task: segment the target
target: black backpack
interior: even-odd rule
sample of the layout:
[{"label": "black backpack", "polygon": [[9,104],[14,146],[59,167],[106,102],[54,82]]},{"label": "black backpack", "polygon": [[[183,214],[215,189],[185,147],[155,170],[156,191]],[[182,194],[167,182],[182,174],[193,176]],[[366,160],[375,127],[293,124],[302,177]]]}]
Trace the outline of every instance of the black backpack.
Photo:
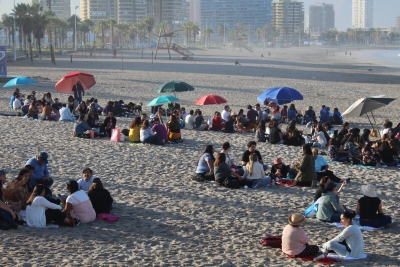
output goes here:
[{"label": "black backpack", "polygon": [[239,179],[236,177],[228,177],[223,181],[222,185],[227,188],[237,189],[241,187],[240,186]]}]

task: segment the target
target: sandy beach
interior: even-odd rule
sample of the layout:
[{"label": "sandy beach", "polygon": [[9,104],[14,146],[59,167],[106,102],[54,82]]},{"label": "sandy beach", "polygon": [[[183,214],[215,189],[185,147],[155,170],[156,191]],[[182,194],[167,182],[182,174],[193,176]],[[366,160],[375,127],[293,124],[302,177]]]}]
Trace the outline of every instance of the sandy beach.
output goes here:
[{"label": "sandy beach", "polygon": [[[207,144],[213,144],[217,153],[223,142],[229,141],[232,147],[231,156],[239,163],[247,142],[254,139],[254,133],[232,134],[183,130],[184,143],[162,147],[112,143],[104,139],[89,140],[72,137],[73,123],[34,121],[17,117],[0,116],[1,134],[0,145],[2,154],[0,168],[10,169],[9,180],[40,150],[49,153],[49,171],[54,180],[53,194],[67,194],[65,181],[80,178],[83,167],[90,167],[110,192],[116,203],[112,212],[121,218],[113,224],[98,220],[89,224],[81,224],[77,228],[37,229],[26,227],[16,230],[0,231],[2,241],[2,266],[310,266],[314,264],[286,258],[279,249],[264,248],[260,242],[265,235],[280,235],[290,214],[304,211],[313,201],[315,188],[266,187],[259,189],[230,190],[210,183],[198,183],[189,179],[194,172],[197,160]],[[195,91],[176,94],[185,110],[200,108],[207,118],[216,110],[221,111],[224,105],[197,107],[192,102],[206,94],[215,93],[226,98],[232,110],[236,112],[250,104],[255,105],[257,96],[269,87],[286,86],[297,88],[304,96],[304,101],[295,101],[296,109],[306,110],[310,104],[318,112],[323,104],[343,112],[358,98],[383,94],[398,99],[373,113],[379,126],[385,119],[390,119],[395,125],[400,122],[400,66],[388,65],[358,53],[355,48],[324,48],[255,49],[255,53],[218,49],[194,50],[194,61],[181,60],[176,53],[170,61],[165,50],[160,51],[157,60],[151,61],[151,51],[145,51],[143,60],[137,52],[123,51],[123,71],[121,71],[121,54],[115,59],[104,55],[84,58],[78,53],[70,64],[69,55],[56,56],[57,65],[51,65],[49,57],[35,61],[33,66],[26,60],[8,64],[9,75],[24,75],[36,79],[39,84],[20,87],[23,94],[36,90],[40,97],[48,91],[65,103],[69,95],[57,93],[53,85],[66,73],[77,70],[94,74],[98,84],[87,92],[87,96],[97,98],[102,106],[111,99],[144,104],[144,113],[150,113],[147,103],[158,95],[154,90],[162,83],[173,80],[185,81],[195,87]],[[331,163],[330,168],[338,177],[352,179],[341,194],[342,201],[348,208],[355,209],[362,184],[375,183],[385,213],[399,220],[399,168],[367,168]],[[356,261],[342,261],[332,266],[400,266],[400,229],[396,221],[389,229],[363,232],[367,259]],[[280,156],[288,165],[301,157],[301,148],[258,143],[257,149],[261,152],[265,163],[271,166],[274,157]],[[341,229],[326,225],[315,219],[307,219],[304,228],[310,238],[310,243],[319,245],[340,233]],[[1,88],[0,93],[0,113],[10,113],[9,100],[14,88]],[[346,119],[352,127],[371,128],[367,116]],[[133,118],[117,118],[117,128],[128,128]],[[235,66],[234,61],[239,60],[241,66]],[[353,53],[345,57],[345,51]],[[336,54],[326,53],[327,49]]]}]

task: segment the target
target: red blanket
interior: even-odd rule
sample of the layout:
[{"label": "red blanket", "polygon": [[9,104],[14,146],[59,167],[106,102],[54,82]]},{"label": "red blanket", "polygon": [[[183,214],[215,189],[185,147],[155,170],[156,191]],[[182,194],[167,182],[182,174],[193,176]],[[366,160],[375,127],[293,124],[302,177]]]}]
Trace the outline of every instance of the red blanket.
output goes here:
[{"label": "red blanket", "polygon": [[295,185],[294,186],[294,181],[290,180],[282,180],[278,182],[278,184],[286,187],[294,187]]}]

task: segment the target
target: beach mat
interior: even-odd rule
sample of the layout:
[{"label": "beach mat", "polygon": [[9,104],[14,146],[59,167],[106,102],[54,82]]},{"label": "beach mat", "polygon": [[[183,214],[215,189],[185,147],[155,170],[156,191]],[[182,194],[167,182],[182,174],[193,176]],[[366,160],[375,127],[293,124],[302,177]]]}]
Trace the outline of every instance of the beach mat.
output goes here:
[{"label": "beach mat", "polygon": [[[352,220],[353,224],[354,225],[358,226],[360,230],[367,231],[373,231],[380,230],[384,229],[384,227],[376,228],[368,226],[361,226],[359,220],[359,215],[357,215],[355,219]],[[337,223],[327,223],[327,224],[335,226],[338,228],[343,228],[347,227],[343,225],[343,224],[339,222]],[[392,223],[396,222],[394,221],[396,220],[392,219]]]},{"label": "beach mat", "polygon": [[282,186],[289,187],[297,187],[294,185],[294,181],[290,180],[282,180],[278,182],[277,183],[277,184]]},{"label": "beach mat", "polygon": [[[324,265],[329,266],[336,262],[340,262],[340,260],[336,258],[322,258],[315,261],[315,263]],[[291,259],[296,259],[307,262],[314,262],[314,256],[313,256],[298,258],[291,257],[287,255],[286,256]]]}]

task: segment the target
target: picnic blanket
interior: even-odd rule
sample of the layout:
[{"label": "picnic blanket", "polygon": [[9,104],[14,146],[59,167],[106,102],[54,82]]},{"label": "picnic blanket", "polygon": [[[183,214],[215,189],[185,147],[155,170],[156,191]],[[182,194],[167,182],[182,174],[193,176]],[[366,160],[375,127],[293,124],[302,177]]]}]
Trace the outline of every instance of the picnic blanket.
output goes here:
[{"label": "picnic blanket", "polygon": [[289,187],[295,187],[294,182],[293,180],[279,180],[281,181],[277,182],[277,184],[282,186]]},{"label": "picnic blanket", "polygon": [[[359,215],[357,215],[352,221],[354,226],[355,225],[357,226],[361,229],[359,230],[370,231],[374,231],[384,229],[384,227],[376,228],[368,226],[364,226],[360,225],[359,219]],[[327,224],[335,226],[338,228],[343,228],[347,227],[343,225],[343,224],[339,222],[337,223],[327,223]],[[392,223],[395,222],[394,218],[393,220],[392,218]]]}]

